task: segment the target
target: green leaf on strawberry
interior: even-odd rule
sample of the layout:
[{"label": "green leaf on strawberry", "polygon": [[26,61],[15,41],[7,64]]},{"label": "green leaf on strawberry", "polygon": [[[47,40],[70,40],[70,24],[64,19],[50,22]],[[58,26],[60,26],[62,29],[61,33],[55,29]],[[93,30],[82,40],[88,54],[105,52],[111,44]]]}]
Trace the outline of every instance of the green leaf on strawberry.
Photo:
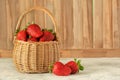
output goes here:
[{"label": "green leaf on strawberry", "polygon": [[14,35],[16,36],[20,30],[21,29],[18,29],[16,30]]},{"label": "green leaf on strawberry", "polygon": [[[81,61],[76,59],[77,64],[79,68],[79,70],[83,71],[84,69],[85,68],[81,65]],[[75,59],[74,58],[74,60],[75,60]]]},{"label": "green leaf on strawberry", "polygon": [[82,72],[84,69],[84,68],[81,64],[79,68]]},{"label": "green leaf on strawberry", "polygon": [[49,73],[52,73],[52,70],[53,66],[54,65],[50,64],[48,70],[49,68]]},{"label": "green leaf on strawberry", "polygon": [[44,31],[48,31],[52,33],[53,33],[53,29],[49,29],[45,28],[41,30]]},{"label": "green leaf on strawberry", "polygon": [[45,28],[43,29],[41,30],[43,31],[47,31],[47,29]]},{"label": "green leaf on strawberry", "polygon": [[47,29],[49,32],[53,33],[53,29]]},{"label": "green leaf on strawberry", "polygon": [[53,35],[56,36],[56,33],[54,31]]},{"label": "green leaf on strawberry", "polygon": [[75,58],[74,59],[74,60],[77,64],[77,59]]}]

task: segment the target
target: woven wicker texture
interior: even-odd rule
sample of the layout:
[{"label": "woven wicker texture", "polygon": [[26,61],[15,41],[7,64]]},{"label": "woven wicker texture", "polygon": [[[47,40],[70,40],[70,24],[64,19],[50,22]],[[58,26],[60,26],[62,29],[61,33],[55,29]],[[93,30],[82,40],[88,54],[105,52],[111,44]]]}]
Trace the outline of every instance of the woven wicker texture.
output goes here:
[{"label": "woven wicker texture", "polygon": [[[59,56],[60,58],[59,52],[60,54],[59,50],[59,46],[58,37],[57,35],[57,41],[41,42],[26,42],[14,39],[14,44],[13,55],[13,59],[17,69],[19,72],[32,73],[37,73],[48,72],[49,70],[49,68],[48,68],[50,64],[52,64],[57,61],[59,61]],[[52,14],[46,9],[42,7],[35,7],[33,8],[32,8],[26,11],[22,14],[18,20],[18,22],[16,28],[17,29],[19,29],[21,24],[22,20],[26,14],[34,10],[41,11],[42,11],[49,15],[54,25],[54,29],[56,33],[57,32],[56,29],[56,22]]]}]

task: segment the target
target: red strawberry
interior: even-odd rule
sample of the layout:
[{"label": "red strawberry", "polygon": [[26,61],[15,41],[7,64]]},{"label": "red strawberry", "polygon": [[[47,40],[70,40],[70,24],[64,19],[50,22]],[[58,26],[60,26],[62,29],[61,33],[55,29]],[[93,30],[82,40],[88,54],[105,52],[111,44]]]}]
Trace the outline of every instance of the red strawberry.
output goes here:
[{"label": "red strawberry", "polygon": [[29,25],[27,29],[27,33],[31,36],[37,38],[41,37],[43,34],[43,32],[42,32],[40,27],[36,24],[33,24]]},{"label": "red strawberry", "polygon": [[42,37],[41,39],[40,37],[40,42],[45,42],[46,41],[44,37]]},{"label": "red strawberry", "polygon": [[83,70],[85,68],[80,64],[80,60],[77,61],[75,58],[75,61],[70,61],[67,63],[65,65],[71,68],[72,72],[71,70],[71,74],[74,74],[80,70]]},{"label": "red strawberry", "polygon": [[79,69],[77,63],[73,62],[75,61],[71,61],[66,64],[65,65],[70,67],[72,71],[71,74],[73,74],[77,72],[78,72]]},{"label": "red strawberry", "polygon": [[37,42],[38,41],[37,38],[32,37],[30,38],[26,41],[33,42]]},{"label": "red strawberry", "polygon": [[43,32],[43,35],[40,39],[41,42],[46,41],[53,41],[55,36],[50,32],[46,30]]},{"label": "red strawberry", "polygon": [[71,73],[71,69],[67,66],[60,62],[56,62],[54,65],[52,70],[55,75],[62,76],[67,76]]},{"label": "red strawberry", "polygon": [[26,30],[20,30],[22,31],[18,32],[17,37],[18,40],[26,41],[27,39],[27,34]]}]

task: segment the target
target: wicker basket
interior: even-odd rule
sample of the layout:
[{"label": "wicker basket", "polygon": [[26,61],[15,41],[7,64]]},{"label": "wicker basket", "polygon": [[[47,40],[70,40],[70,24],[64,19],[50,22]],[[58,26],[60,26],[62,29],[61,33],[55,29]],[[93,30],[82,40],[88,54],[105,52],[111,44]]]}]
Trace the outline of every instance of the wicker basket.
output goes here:
[{"label": "wicker basket", "polygon": [[[41,42],[26,42],[14,39],[14,44],[13,55],[13,59],[15,64],[18,71],[28,73],[37,73],[48,72],[48,68],[50,64],[52,64],[57,61],[59,60],[59,48],[58,35],[57,37],[57,41]],[[21,23],[25,15],[30,12],[34,10],[38,11],[42,11],[49,15],[49,16],[51,19],[54,25],[55,33],[56,31],[56,22],[52,14],[51,13],[51,12],[44,8],[40,7],[35,7],[33,8],[32,8],[26,11],[22,14],[18,20],[17,27],[16,25],[16,30],[20,28]]]}]

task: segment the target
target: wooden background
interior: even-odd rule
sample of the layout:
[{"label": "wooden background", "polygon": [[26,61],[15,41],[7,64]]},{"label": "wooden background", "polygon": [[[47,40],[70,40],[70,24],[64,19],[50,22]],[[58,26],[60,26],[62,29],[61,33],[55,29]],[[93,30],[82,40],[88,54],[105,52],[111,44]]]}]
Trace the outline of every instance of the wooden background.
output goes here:
[{"label": "wooden background", "polygon": [[[77,53],[82,53],[84,55],[87,49],[88,53],[100,53],[96,55],[98,55],[102,53],[109,53],[113,54],[117,53],[117,56],[120,56],[120,29],[120,0],[0,0],[0,53],[9,53],[9,50],[12,50],[13,46],[13,37],[15,29],[15,27],[18,18],[22,12],[34,6],[42,6],[50,10],[54,15],[56,19],[58,25],[57,29],[61,39],[60,39],[62,43],[61,48],[65,50],[67,49],[68,50],[64,52],[71,54],[70,55],[66,54],[63,55],[65,56],[69,56],[74,55],[74,52],[76,56],[80,55]],[[22,27],[23,27],[29,22],[34,21],[42,26],[42,27],[53,28],[53,25],[50,19],[47,15],[42,12],[38,12],[34,11],[36,12],[32,12],[25,17],[22,23]],[[76,51],[70,52],[71,50],[72,49],[78,50]],[[79,50],[82,50],[82,52],[79,52]]]}]

